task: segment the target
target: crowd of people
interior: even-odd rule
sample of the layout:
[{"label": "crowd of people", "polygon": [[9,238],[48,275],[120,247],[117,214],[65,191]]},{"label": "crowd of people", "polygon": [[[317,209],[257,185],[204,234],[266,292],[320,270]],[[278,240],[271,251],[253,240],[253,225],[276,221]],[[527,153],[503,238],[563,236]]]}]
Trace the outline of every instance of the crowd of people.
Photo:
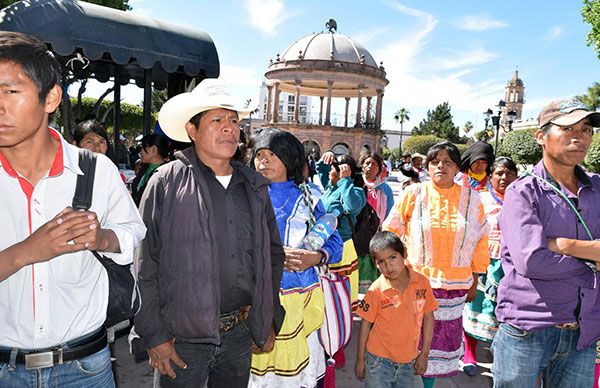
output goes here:
[{"label": "crowd of people", "polygon": [[[406,154],[399,170],[409,179],[397,199],[386,180],[392,166],[375,152],[363,152],[358,159],[330,151],[308,157],[301,142],[290,132],[267,127],[245,140],[238,121],[249,112],[232,98],[227,85],[218,79],[205,79],[191,91],[172,97],[161,108],[158,119],[165,135],[146,135],[141,142],[141,168],[129,192],[115,165],[104,155],[110,150],[106,130],[95,120],[79,123],[71,145],[48,123],[62,98],[59,65],[40,40],[20,33],[0,32],[0,117],[0,216],[6,226],[0,241],[0,387],[56,386],[67,387],[115,387],[105,324],[110,282],[95,254],[100,253],[121,266],[133,263],[142,302],[131,331],[155,372],[157,387],[332,387],[332,376],[325,373],[327,361],[321,329],[331,318],[322,285],[324,270],[349,281],[349,304],[340,314],[361,319],[354,373],[369,387],[414,387],[417,374],[426,388],[461,371],[471,376],[477,375],[477,341],[492,342],[494,387],[593,387],[597,343],[600,339],[600,243],[600,177],[580,167],[590,145],[594,127],[600,127],[600,112],[593,112],[576,100],[553,101],[541,111],[536,139],[543,151],[543,159],[522,177],[511,158],[497,157],[489,143],[475,142],[461,155],[455,144],[443,141],[431,147],[426,154]],[[73,210],[72,202],[81,172],[79,147],[97,153],[91,205],[88,210]],[[330,356],[338,368],[346,363],[344,346]],[[187,149],[171,153],[169,140],[192,143]],[[333,213],[338,226],[329,230],[320,221]],[[374,232],[363,240],[367,222],[374,223]]]}]

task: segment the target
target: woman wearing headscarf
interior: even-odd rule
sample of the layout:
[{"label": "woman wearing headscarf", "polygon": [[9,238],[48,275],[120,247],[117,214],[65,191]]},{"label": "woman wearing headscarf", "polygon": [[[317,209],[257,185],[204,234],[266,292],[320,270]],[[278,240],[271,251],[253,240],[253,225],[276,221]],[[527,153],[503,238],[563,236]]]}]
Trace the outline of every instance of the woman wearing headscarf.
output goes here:
[{"label": "woman wearing headscarf", "polygon": [[485,275],[480,275],[475,300],[466,304],[463,314],[463,323],[465,334],[465,351],[463,359],[464,364],[463,371],[470,376],[476,375],[476,358],[477,339],[490,343],[493,339],[498,327],[498,323],[495,314],[497,287],[504,274],[501,266],[500,245],[501,232],[498,225],[498,216],[503,205],[505,192],[508,186],[517,178],[518,172],[517,167],[511,159],[506,157],[500,157],[491,165],[490,184],[490,191],[482,192],[481,198],[490,228],[488,239],[488,246],[490,257],[490,262]]},{"label": "woman wearing headscarf", "polygon": [[[362,174],[367,201],[367,205],[372,207],[379,218],[381,226],[387,217],[394,205],[394,200],[393,191],[387,183],[387,177],[383,175],[384,167],[383,160],[379,154],[369,151],[361,154],[359,164],[362,170]],[[376,280],[380,275],[369,254],[359,257],[359,289],[361,293],[366,293],[372,282]],[[411,171],[414,177],[418,176],[412,169],[411,165]]]},{"label": "woman wearing headscarf", "polygon": [[448,142],[442,142],[431,147],[426,156],[425,165],[432,180],[408,186],[383,225],[383,229],[391,231],[406,239],[408,251],[407,260],[415,270],[428,278],[440,308],[434,314],[435,321],[434,334],[429,355],[427,370],[423,376],[424,388],[432,388],[436,378],[455,376],[459,369],[459,360],[462,350],[462,314],[464,305],[475,276],[486,271],[489,260],[487,236],[489,229],[482,204],[476,191],[456,184],[453,179],[459,168],[460,154],[456,146]]},{"label": "woman wearing headscarf", "polygon": [[290,132],[268,129],[262,131],[255,137],[251,162],[254,168],[270,180],[269,195],[273,206],[280,235],[286,254],[280,290],[280,299],[286,313],[282,327],[276,338],[274,347],[271,352],[253,354],[249,387],[315,387],[318,381],[325,373],[324,349],[319,342],[317,331],[322,325],[324,317],[324,303],[323,294],[315,267],[319,265],[340,262],[342,250],[342,241],[336,230],[319,250],[313,251],[304,249],[303,240],[309,230],[311,224],[325,213],[324,205],[311,194],[310,188],[304,184],[305,155],[303,146]]},{"label": "woman wearing headscarf", "polygon": [[490,187],[489,180],[490,168],[495,159],[493,147],[488,142],[477,141],[466,150],[462,156],[460,166],[460,171],[455,178],[455,182],[466,187],[470,187],[475,190],[480,191],[489,191]]}]

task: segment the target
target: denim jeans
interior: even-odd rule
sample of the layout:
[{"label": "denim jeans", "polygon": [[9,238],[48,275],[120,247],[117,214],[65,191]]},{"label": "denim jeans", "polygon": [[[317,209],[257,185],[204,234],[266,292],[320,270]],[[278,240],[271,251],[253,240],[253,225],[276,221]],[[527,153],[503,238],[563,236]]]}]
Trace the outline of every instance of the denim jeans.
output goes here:
[{"label": "denim jeans", "polygon": [[592,387],[594,375],[594,347],[590,346],[581,351],[576,351],[576,345],[579,338],[579,330],[560,329],[553,327],[532,331],[521,330],[505,323],[501,323],[491,346],[494,357],[492,368],[495,388],[510,388],[533,387],[539,374],[543,371],[546,387]]},{"label": "denim jeans", "polygon": [[366,370],[365,385],[366,388],[394,388],[415,387],[415,377],[412,362],[403,364],[397,363],[388,359],[377,356],[370,353],[366,352],[365,366]]},{"label": "denim jeans", "polygon": [[114,388],[115,384],[113,375],[109,349],[108,346],[98,352],[87,357],[46,368],[26,370],[24,364],[16,364],[14,370],[10,370],[9,365],[4,363],[0,363],[0,388],[29,387],[33,387],[48,388],[52,387],[71,388]]},{"label": "denim jeans", "polygon": [[222,387],[235,388],[247,388],[249,379],[251,358],[251,347],[252,341],[245,322],[243,322],[230,331],[220,333],[221,339],[221,346],[209,344],[190,343],[175,341],[175,349],[179,356],[187,364],[187,369],[182,369],[172,364],[177,377],[173,379],[167,375],[161,376],[160,380],[161,388],[178,387],[203,387],[208,383],[209,388],[218,388]]}]

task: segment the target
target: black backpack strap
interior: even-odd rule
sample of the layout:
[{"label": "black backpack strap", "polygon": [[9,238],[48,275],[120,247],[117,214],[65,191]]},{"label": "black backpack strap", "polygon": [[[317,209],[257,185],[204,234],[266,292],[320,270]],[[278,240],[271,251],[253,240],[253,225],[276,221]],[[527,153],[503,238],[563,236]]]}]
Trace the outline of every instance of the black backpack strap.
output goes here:
[{"label": "black backpack strap", "polygon": [[86,149],[79,149],[79,166],[83,173],[77,177],[77,180],[75,192],[73,199],[72,206],[74,210],[88,210],[92,204],[92,200],[96,162],[96,155],[92,152]]}]

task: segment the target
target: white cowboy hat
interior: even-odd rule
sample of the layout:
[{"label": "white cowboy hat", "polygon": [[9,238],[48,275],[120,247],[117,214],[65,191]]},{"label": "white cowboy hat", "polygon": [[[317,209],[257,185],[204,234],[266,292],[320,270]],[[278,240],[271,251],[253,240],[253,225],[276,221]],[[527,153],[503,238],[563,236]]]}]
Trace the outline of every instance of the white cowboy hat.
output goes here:
[{"label": "white cowboy hat", "polygon": [[182,142],[190,142],[185,126],[188,121],[194,116],[199,113],[213,109],[224,109],[237,111],[240,119],[248,115],[253,110],[250,108],[244,108],[235,101],[229,92],[228,84],[219,79],[205,79],[190,92],[178,94],[165,102],[159,112],[158,120],[161,128],[168,137],[174,140]]}]

